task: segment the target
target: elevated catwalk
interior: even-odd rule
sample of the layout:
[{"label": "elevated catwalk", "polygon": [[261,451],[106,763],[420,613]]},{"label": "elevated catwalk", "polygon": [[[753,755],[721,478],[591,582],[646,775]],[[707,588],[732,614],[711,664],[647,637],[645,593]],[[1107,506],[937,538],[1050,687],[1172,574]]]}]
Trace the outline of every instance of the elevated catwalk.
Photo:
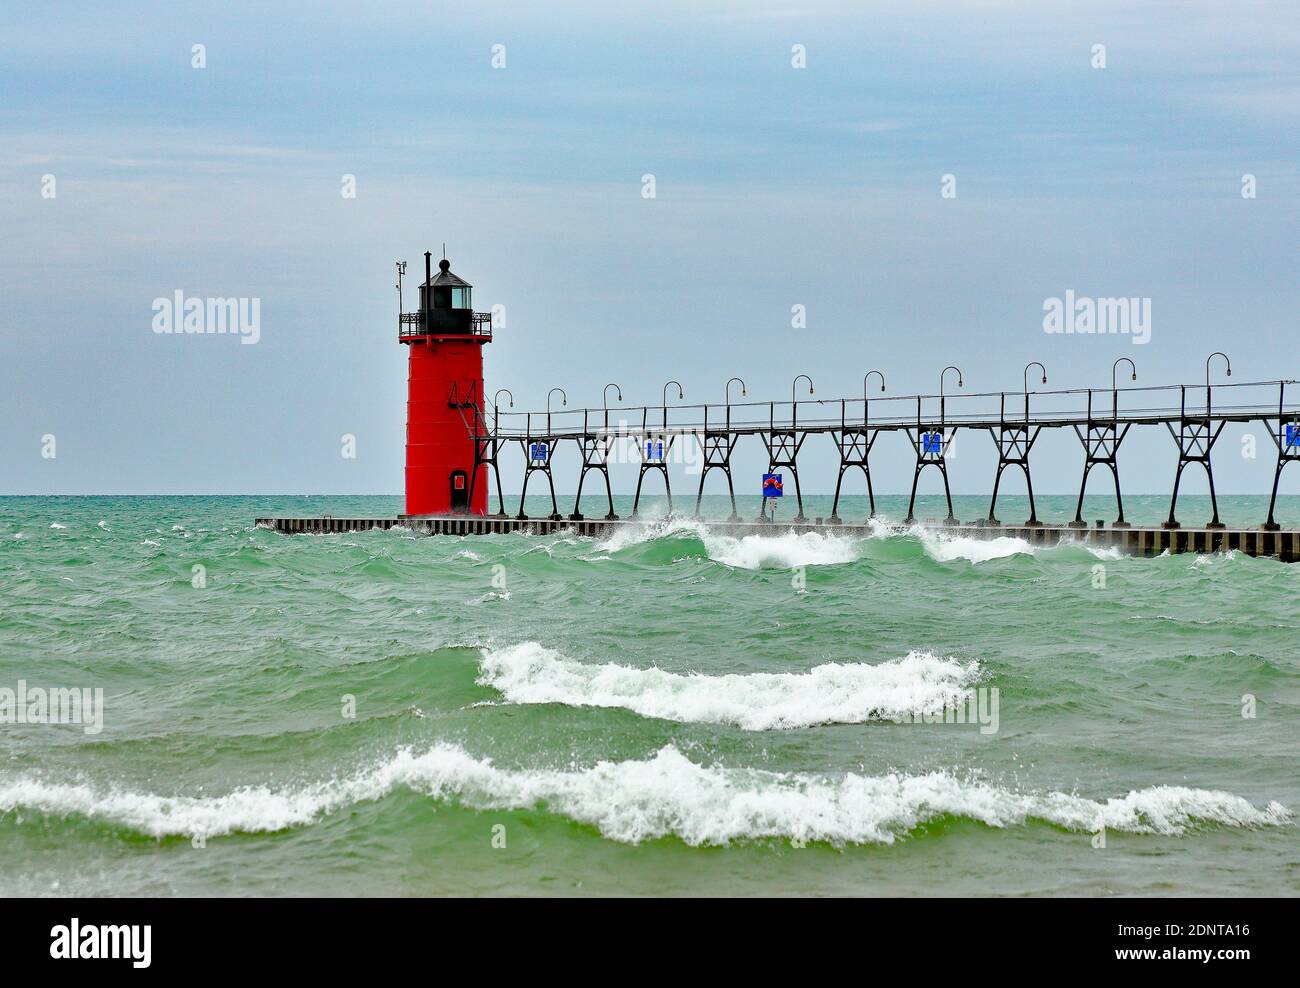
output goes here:
[{"label": "elevated catwalk", "polygon": [[[1167,551],[1205,553],[1229,550],[1290,563],[1300,558],[1300,531],[1228,528],[1093,527],[1089,528],[1055,525],[950,525],[929,523],[924,527],[940,533],[988,538],[1011,537],[1024,539],[1034,545],[1053,545],[1066,540],[1101,547],[1113,547],[1130,555],[1153,556]],[[336,517],[285,517],[256,519],[257,525],[286,534],[329,534],[401,527],[421,534],[461,536],[521,533],[537,535],[571,532],[582,536],[603,537],[620,528],[654,524],[646,521],[590,519],[578,520],[525,519],[455,515],[372,518]],[[821,517],[802,522],[708,521],[710,532],[738,537],[747,535],[814,532],[866,537],[879,530],[864,524],[829,523]],[[903,526],[895,527],[900,534],[908,530]]]}]

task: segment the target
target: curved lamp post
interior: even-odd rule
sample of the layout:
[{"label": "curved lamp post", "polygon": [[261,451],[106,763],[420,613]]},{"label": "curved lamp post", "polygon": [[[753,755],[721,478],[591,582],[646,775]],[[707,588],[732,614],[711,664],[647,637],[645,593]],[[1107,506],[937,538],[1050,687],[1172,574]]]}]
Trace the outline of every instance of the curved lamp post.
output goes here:
[{"label": "curved lamp post", "polygon": [[808,380],[809,388],[808,392],[810,395],[814,393],[814,387],[812,379],[807,374],[801,374],[796,377],[792,383],[792,403],[794,403],[796,399],[797,384],[800,379]]},{"label": "curved lamp post", "polygon": [[1117,369],[1120,363],[1128,363],[1131,373],[1130,380],[1136,382],[1136,370],[1134,362],[1130,358],[1122,357],[1116,360],[1112,367],[1112,388],[1113,402],[1112,415],[1113,419],[1117,418]]},{"label": "curved lamp post", "polygon": [[508,389],[502,388],[495,393],[493,399],[494,412],[493,433],[491,440],[491,446],[492,458],[491,465],[496,476],[498,487],[498,517],[503,518],[507,517],[505,509],[499,470],[497,463],[499,435],[499,398],[502,393],[509,395],[509,407],[513,408],[513,393]]},{"label": "curved lamp post", "polygon": [[1222,356],[1226,365],[1226,376],[1230,377],[1232,372],[1230,361],[1226,354],[1217,351],[1207,357],[1206,364],[1206,379],[1207,391],[1210,386],[1210,365],[1214,356]]},{"label": "curved lamp post", "polygon": [[548,431],[550,427],[551,402],[552,396],[556,393],[560,393],[562,397],[562,406],[567,406],[567,395],[563,389],[558,387],[551,389],[548,393],[547,402],[548,424]]},{"label": "curved lamp post", "polygon": [[958,372],[958,381],[957,383],[959,388],[964,386],[963,376],[961,370],[954,365],[950,365],[941,371],[940,380],[940,394],[941,400],[944,396],[944,381],[946,373],[950,370]]},{"label": "curved lamp post", "polygon": [[616,400],[621,403],[623,400],[621,389],[616,383],[611,382],[605,386],[602,392],[602,400],[604,412],[604,427],[608,432],[608,404],[607,400],[608,394],[608,389],[613,386],[616,390]]},{"label": "curved lamp post", "polygon": [[664,385],[662,401],[664,409],[666,410],[667,396],[668,388],[675,385],[678,389],[678,400],[684,400],[684,392],[680,383],[675,380],[671,380]]},{"label": "curved lamp post", "polygon": [[867,382],[872,375],[878,376],[881,382],[880,389],[883,393],[886,389],[886,385],[885,378],[882,372],[878,370],[871,370],[863,377],[864,413],[864,429],[868,421],[868,406],[869,402],[868,395]]},{"label": "curved lamp post", "polygon": [[[739,383],[741,386],[741,397],[747,396],[747,388],[745,382],[740,377],[732,377],[726,383],[724,390],[724,400],[726,408],[725,416],[727,429],[730,430],[730,387],[732,383]],[[707,404],[705,407],[705,415],[707,423]]]},{"label": "curved lamp post", "polygon": [[1131,371],[1131,380],[1136,382],[1136,370],[1134,362],[1130,359],[1126,357],[1120,357],[1114,363],[1112,369],[1112,391],[1117,390],[1117,369],[1120,363],[1128,363]]},{"label": "curved lamp post", "polygon": [[509,395],[509,407],[513,408],[513,394],[507,389],[503,388],[498,390],[495,394],[493,399],[494,409],[494,420],[499,414],[499,398],[502,393]]},{"label": "curved lamp post", "polygon": [[1024,371],[1025,418],[1027,427],[1029,416],[1029,399],[1028,370],[1032,367],[1038,367],[1041,372],[1041,383],[1046,384],[1047,379],[1045,366],[1041,362],[1033,361],[1025,366]]}]

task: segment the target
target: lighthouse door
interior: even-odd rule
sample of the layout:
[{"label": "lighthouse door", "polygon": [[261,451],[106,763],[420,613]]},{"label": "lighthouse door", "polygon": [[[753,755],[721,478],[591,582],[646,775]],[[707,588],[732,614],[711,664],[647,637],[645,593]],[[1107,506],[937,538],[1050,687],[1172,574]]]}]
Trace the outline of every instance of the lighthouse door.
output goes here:
[{"label": "lighthouse door", "polygon": [[466,513],[469,508],[469,499],[467,477],[466,471],[456,470],[450,474],[450,508],[453,513]]}]

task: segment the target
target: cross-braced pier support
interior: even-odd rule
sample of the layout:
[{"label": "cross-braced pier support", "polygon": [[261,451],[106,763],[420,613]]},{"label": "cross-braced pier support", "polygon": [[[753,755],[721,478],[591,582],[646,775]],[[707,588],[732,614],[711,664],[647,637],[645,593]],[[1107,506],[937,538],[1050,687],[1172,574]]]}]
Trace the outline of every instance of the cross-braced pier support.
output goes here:
[{"label": "cross-braced pier support", "polygon": [[916,396],[916,425],[905,429],[914,448],[916,459],[910,499],[905,524],[915,523],[914,508],[920,476],[926,467],[933,466],[938,469],[942,477],[948,514],[943,523],[949,525],[959,524],[954,514],[946,462],[947,454],[957,432],[956,426],[949,430],[946,426],[946,399],[943,392],[944,375],[950,370],[958,371],[958,386],[962,384],[960,372],[956,367],[949,366],[940,375],[939,414],[937,423],[923,418],[922,396]]},{"label": "cross-braced pier support", "polygon": [[556,440],[552,435],[543,437],[529,437],[521,440],[526,460],[517,520],[526,520],[525,503],[529,482],[533,474],[540,472],[544,474],[548,482],[552,505],[552,511],[548,518],[554,521],[561,520],[551,468],[551,458]]},{"label": "cross-braced pier support", "polygon": [[1130,524],[1125,520],[1122,499],[1122,493],[1117,461],[1118,450],[1129,430],[1131,423],[1126,423],[1121,430],[1118,420],[1118,389],[1112,388],[1112,416],[1106,419],[1093,418],[1093,391],[1089,388],[1087,398],[1087,415],[1083,430],[1077,424],[1072,426],[1085,451],[1085,461],[1075,518],[1068,526],[1072,528],[1086,528],[1086,523],[1083,519],[1082,510],[1088,477],[1093,467],[1101,465],[1110,470],[1113,476],[1117,506],[1117,517],[1111,526],[1115,528],[1127,528]]},{"label": "cross-braced pier support", "polygon": [[608,470],[608,456],[611,439],[606,435],[585,434],[578,440],[583,459],[577,489],[573,512],[570,516],[570,520],[584,520],[580,507],[583,487],[587,474],[594,470],[602,476],[606,485],[608,509],[605,520],[617,520],[612,499],[612,488]]},{"label": "cross-braced pier support", "polygon": [[839,522],[838,507],[844,476],[851,469],[861,469],[866,481],[869,500],[869,517],[875,517],[874,494],[869,464],[869,454],[879,432],[862,427],[848,429],[834,433],[840,458],[837,480],[830,518],[833,523]]},{"label": "cross-braced pier support", "polygon": [[944,520],[945,525],[958,525],[957,517],[953,512],[953,491],[948,482],[948,447],[958,430],[946,433],[936,426],[929,429],[907,430],[907,436],[917,451],[917,468],[911,476],[911,498],[907,499],[907,516],[903,523],[910,525],[916,520],[915,509],[917,505],[917,485],[920,480],[920,474],[927,467],[937,467],[944,480],[944,497],[948,502],[948,516]]},{"label": "cross-braced pier support", "polygon": [[662,473],[667,501],[667,510],[671,515],[672,507],[672,499],[667,460],[675,436],[666,436],[662,434],[643,434],[638,437],[639,456],[641,460],[632,513],[633,518],[638,517],[639,499],[646,474],[650,471],[656,471]]},{"label": "cross-braced pier support", "polygon": [[1169,517],[1162,527],[1169,529],[1181,527],[1175,516],[1176,506],[1182,474],[1188,465],[1195,463],[1202,464],[1206,472],[1212,505],[1212,520],[1204,527],[1212,529],[1225,528],[1219,518],[1211,458],[1212,449],[1226,423],[1220,421],[1216,427],[1211,418],[1211,390],[1207,383],[1207,404],[1205,416],[1188,416],[1186,412],[1185,387],[1180,389],[1181,396],[1179,428],[1176,432],[1172,423],[1166,422],[1166,426],[1179,447],[1179,460],[1174,481]]},{"label": "cross-braced pier support", "polygon": [[726,478],[731,505],[731,514],[728,521],[739,521],[736,505],[733,480],[730,463],[732,453],[739,438],[736,434],[723,431],[715,432],[707,431],[698,435],[703,453],[703,463],[695,510],[695,516],[698,520],[707,476],[710,470],[721,470]]},{"label": "cross-braced pier support", "polygon": [[914,430],[908,428],[907,432],[916,452],[916,462],[907,515],[904,523],[911,524],[915,522],[914,509],[920,475],[926,467],[932,466],[938,469],[942,477],[948,513],[943,523],[950,525],[958,524],[954,513],[946,464],[947,451],[956,433],[957,429],[945,430],[944,426],[919,426]]},{"label": "cross-braced pier support", "polygon": [[1274,514],[1280,479],[1285,466],[1300,459],[1300,416],[1288,415],[1285,411],[1285,381],[1279,385],[1279,414],[1276,420],[1265,420],[1270,426],[1270,433],[1278,450],[1278,457],[1270,500],[1267,520],[1264,524],[1264,529],[1270,531],[1278,531],[1280,527],[1275,520]]},{"label": "cross-braced pier support", "polygon": [[[772,430],[760,434],[769,453],[769,462],[768,473],[772,473],[779,469],[788,469],[794,481],[798,513],[793,520],[795,524],[805,522],[797,464],[797,456],[807,434],[792,430]],[[762,517],[766,517],[766,498],[763,499]]]},{"label": "cross-braced pier support", "polygon": [[1027,389],[1024,395],[1024,422],[1008,422],[1005,417],[1005,393],[1000,396],[999,427],[989,430],[998,448],[999,458],[988,516],[985,524],[1000,525],[995,512],[1001,477],[1008,465],[1022,468],[1026,481],[1031,515],[1025,525],[1036,526],[1041,524],[1037,518],[1029,461],[1029,454],[1041,430],[1042,426],[1031,426],[1029,393]]},{"label": "cross-braced pier support", "polygon": [[1030,516],[1025,525],[1036,526],[1042,524],[1037,518],[1029,460],[1029,453],[1042,427],[1030,429],[1023,425],[1004,426],[996,430],[989,429],[999,449],[999,458],[987,521],[991,525],[1001,524],[995,513],[1001,478],[1005,469],[1010,466],[1020,467],[1025,475],[1030,509]]},{"label": "cross-braced pier support", "polygon": [[485,418],[476,401],[456,402],[456,389],[453,385],[450,403],[459,408],[463,422],[465,408],[472,411],[473,423],[465,422],[466,428],[474,442],[474,466],[468,481],[467,502],[472,506],[477,485],[483,468],[490,467],[495,477],[498,491],[498,517],[503,518],[507,517],[498,462],[500,441],[495,427],[489,432]]},{"label": "cross-braced pier support", "polygon": [[1281,528],[1275,521],[1274,514],[1280,479],[1285,466],[1290,463],[1300,461],[1300,418],[1278,419],[1276,429],[1270,432],[1278,448],[1278,458],[1272,487],[1267,520],[1264,525],[1265,530],[1276,531]]},{"label": "cross-braced pier support", "polygon": [[507,517],[504,501],[504,496],[498,463],[499,448],[497,439],[493,437],[476,436],[476,448],[475,469],[470,479],[469,502],[473,503],[474,488],[481,468],[489,465],[496,480],[498,492],[498,516],[502,518]]},{"label": "cross-braced pier support", "polygon": [[1122,493],[1117,463],[1117,451],[1129,429],[1127,424],[1121,429],[1113,422],[1094,423],[1090,421],[1086,427],[1086,433],[1076,425],[1074,429],[1085,449],[1085,462],[1075,519],[1070,523],[1071,527],[1087,527],[1081,514],[1088,476],[1093,466],[1104,466],[1112,472],[1117,504],[1117,518],[1112,527],[1127,527],[1122,502]]}]

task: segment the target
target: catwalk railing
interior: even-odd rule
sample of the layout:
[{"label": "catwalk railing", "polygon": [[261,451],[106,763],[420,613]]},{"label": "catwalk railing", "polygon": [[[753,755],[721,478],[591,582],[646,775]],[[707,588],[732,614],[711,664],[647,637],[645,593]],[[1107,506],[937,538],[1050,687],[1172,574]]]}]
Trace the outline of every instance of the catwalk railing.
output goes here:
[{"label": "catwalk railing", "polygon": [[835,523],[845,473],[858,469],[865,475],[872,515],[875,511],[869,459],[876,437],[881,432],[906,432],[915,453],[915,469],[907,521],[911,521],[920,473],[931,467],[942,475],[950,522],[954,520],[946,461],[954,437],[959,430],[989,431],[998,449],[998,464],[987,523],[998,524],[995,512],[1002,472],[1009,466],[1022,470],[1028,483],[1031,516],[1027,524],[1037,524],[1029,457],[1042,429],[1073,428],[1086,455],[1074,525],[1083,525],[1082,505],[1089,472],[1098,465],[1112,472],[1118,507],[1116,526],[1125,526],[1117,453],[1128,431],[1135,426],[1166,425],[1179,450],[1167,528],[1175,528],[1178,490],[1185,467],[1198,462],[1208,475],[1213,515],[1207,527],[1220,528],[1210,455],[1225,424],[1260,421],[1268,424],[1278,455],[1266,527],[1275,530],[1274,509],[1282,468],[1300,457],[1300,395],[1285,381],[1118,388],[882,396],[711,404],[669,404],[514,412],[485,402],[464,420],[475,438],[479,463],[491,467],[497,478],[499,513],[506,514],[497,458],[502,445],[520,444],[526,468],[517,517],[523,518],[529,478],[540,472],[549,481],[553,519],[560,518],[551,469],[552,457],[561,443],[574,442],[582,453],[577,499],[570,518],[578,519],[583,484],[591,470],[603,475],[611,519],[615,517],[607,467],[614,442],[632,439],[640,469],[632,513],[635,517],[646,473],[661,473],[671,509],[668,463],[672,445],[686,436],[698,442],[703,454],[696,512],[710,471],[723,472],[736,516],[731,457],[741,437],[758,436],[767,449],[769,472],[790,472],[798,505],[797,521],[804,520],[797,460],[805,438],[816,433],[833,435],[841,456],[831,521]]}]

